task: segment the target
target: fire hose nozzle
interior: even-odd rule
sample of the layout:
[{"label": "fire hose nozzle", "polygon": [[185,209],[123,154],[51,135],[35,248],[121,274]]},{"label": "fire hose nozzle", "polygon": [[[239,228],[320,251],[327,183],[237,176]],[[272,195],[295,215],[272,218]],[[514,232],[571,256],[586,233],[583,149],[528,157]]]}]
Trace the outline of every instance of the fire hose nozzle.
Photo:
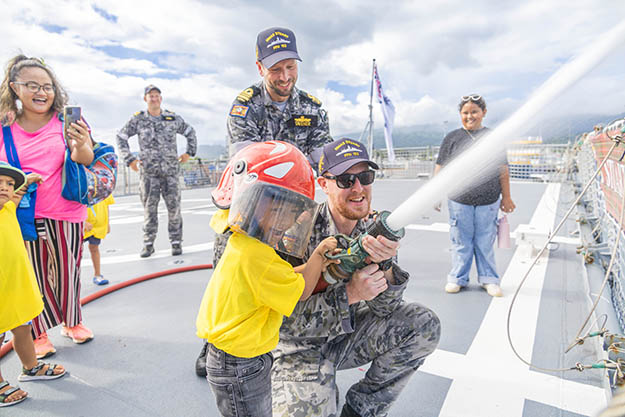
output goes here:
[{"label": "fire hose nozzle", "polygon": [[381,235],[393,241],[399,241],[405,234],[405,229],[395,230],[391,229],[386,220],[391,213],[388,211],[382,211],[377,216],[373,224],[369,226],[364,233],[355,238],[351,238],[345,235],[336,235],[338,245],[342,250],[336,255],[326,254],[327,259],[340,259],[340,264],[330,264],[327,270],[324,274],[324,278],[328,283],[332,284],[336,282],[340,279],[347,279],[356,271],[366,266],[365,260],[369,255],[364,248],[362,244],[362,240],[364,236],[369,235],[375,237]]}]

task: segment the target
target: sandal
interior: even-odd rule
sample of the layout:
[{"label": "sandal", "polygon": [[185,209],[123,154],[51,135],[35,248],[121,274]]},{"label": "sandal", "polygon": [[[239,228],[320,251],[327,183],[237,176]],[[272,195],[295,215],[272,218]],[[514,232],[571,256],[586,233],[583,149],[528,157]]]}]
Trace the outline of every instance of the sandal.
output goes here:
[{"label": "sandal", "polygon": [[21,391],[19,387],[10,387],[10,385],[7,381],[2,381],[4,382],[0,382],[0,391],[8,386],[11,388],[9,388],[0,394],[0,407],[6,407],[14,405],[20,403],[26,399],[28,394],[21,398],[17,400],[9,402],[5,402],[11,395],[18,391]]},{"label": "sandal", "polygon": [[[59,365],[55,364],[49,364],[42,361],[38,361],[38,364],[30,370],[22,368],[22,372],[17,379],[21,382],[40,380],[50,380],[60,378],[66,374],[66,370],[59,374],[55,374],[54,369]],[[48,367],[43,374],[39,374],[45,366],[49,366]]]}]

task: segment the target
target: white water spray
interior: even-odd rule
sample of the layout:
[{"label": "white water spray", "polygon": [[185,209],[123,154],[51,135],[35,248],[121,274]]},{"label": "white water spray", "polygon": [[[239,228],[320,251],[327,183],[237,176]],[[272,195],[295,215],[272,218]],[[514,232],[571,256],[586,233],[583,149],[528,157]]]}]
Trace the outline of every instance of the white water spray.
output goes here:
[{"label": "white water spray", "polygon": [[537,116],[545,107],[597,65],[616,47],[620,46],[625,40],[625,22],[622,22],[589,47],[580,55],[565,65],[548,79],[523,106],[491,132],[482,138],[466,152],[454,160],[392,212],[387,219],[388,226],[395,231],[409,224],[418,216],[430,209],[449,194],[459,191],[470,184],[487,170],[497,164],[509,142],[531,127]]}]

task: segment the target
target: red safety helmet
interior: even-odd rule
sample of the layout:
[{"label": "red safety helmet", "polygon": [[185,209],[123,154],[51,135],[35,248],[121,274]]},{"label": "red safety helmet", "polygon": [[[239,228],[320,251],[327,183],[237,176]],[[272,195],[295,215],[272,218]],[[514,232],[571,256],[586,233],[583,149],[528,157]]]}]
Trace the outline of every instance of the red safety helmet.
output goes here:
[{"label": "red safety helmet", "polygon": [[[250,144],[235,154],[228,163],[221,177],[218,185],[211,193],[213,202],[219,209],[228,209],[232,201],[235,177],[240,178],[245,175],[257,176],[258,180],[287,188],[314,200],[315,185],[314,174],[305,156],[294,146],[288,143],[280,141],[268,141]],[[279,172],[288,167],[292,167],[283,174]]]},{"label": "red safety helmet", "polygon": [[301,258],[305,252],[316,215],[318,206],[314,201],[315,189],[314,173],[304,154],[291,144],[280,141],[269,141],[250,144],[236,153],[228,164],[221,178],[218,187],[211,193],[214,204],[221,209],[230,209],[228,223],[231,229],[258,239],[276,249]]}]

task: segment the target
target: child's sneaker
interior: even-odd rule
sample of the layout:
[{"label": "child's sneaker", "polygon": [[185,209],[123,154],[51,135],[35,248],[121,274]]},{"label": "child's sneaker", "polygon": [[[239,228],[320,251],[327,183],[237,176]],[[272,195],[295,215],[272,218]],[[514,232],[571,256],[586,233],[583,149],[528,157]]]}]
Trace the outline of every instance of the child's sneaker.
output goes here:
[{"label": "child's sneaker", "polygon": [[38,359],[42,359],[50,356],[54,354],[56,350],[53,345],[48,338],[47,333],[44,333],[34,340],[35,352]]},{"label": "child's sneaker", "polygon": [[61,330],[61,335],[68,337],[72,339],[74,343],[81,344],[92,340],[94,336],[91,330],[86,327],[81,323],[72,327],[67,327],[63,326]]},{"label": "child's sneaker", "polygon": [[105,280],[102,275],[98,275],[93,277],[93,283],[97,285],[105,285],[109,284],[109,282],[106,278]]}]

